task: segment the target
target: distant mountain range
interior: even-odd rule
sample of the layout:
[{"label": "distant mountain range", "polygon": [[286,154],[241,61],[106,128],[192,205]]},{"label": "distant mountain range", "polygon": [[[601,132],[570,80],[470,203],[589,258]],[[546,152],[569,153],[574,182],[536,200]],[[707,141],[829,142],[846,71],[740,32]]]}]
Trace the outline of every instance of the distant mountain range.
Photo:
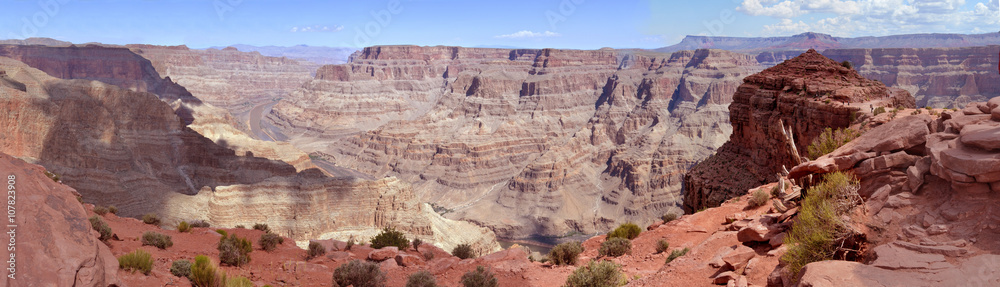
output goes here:
[{"label": "distant mountain range", "polygon": [[[342,64],[347,62],[351,54],[358,50],[357,48],[312,46],[300,45],[287,47],[275,46],[255,46],[240,44],[230,46],[240,51],[249,52],[259,52],[261,55],[275,57],[286,57],[288,58],[307,61],[322,65],[331,64]],[[221,49],[226,47],[213,47],[211,48]]]},{"label": "distant mountain range", "polygon": [[703,36],[687,36],[678,44],[657,49],[653,51],[669,53],[684,50],[692,50],[705,48],[718,49],[747,53],[771,51],[803,50],[814,49],[821,50],[837,48],[931,48],[964,47],[994,45],[1000,44],[1000,32],[968,35],[962,34],[917,34],[854,38],[836,37],[825,34],[810,32],[786,37],[725,37]]}]

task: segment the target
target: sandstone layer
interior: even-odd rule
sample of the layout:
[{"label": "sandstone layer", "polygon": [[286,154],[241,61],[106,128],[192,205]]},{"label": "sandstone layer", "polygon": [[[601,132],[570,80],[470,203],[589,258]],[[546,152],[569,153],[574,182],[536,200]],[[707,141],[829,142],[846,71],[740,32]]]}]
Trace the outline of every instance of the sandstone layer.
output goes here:
[{"label": "sandstone layer", "polygon": [[692,168],[684,177],[684,209],[689,212],[716,205],[734,196],[743,194],[752,187],[778,180],[777,174],[802,162],[804,154],[799,154],[826,128],[846,128],[864,112],[870,112],[870,107],[876,106],[901,107],[914,107],[914,100],[906,91],[886,87],[881,83],[861,77],[855,70],[846,68],[811,49],[799,56],[746,78],[733,96],[733,102],[729,107],[733,133],[727,143],[721,147],[717,153]]},{"label": "sandstone layer", "polygon": [[668,211],[678,211],[681,175],[689,166],[711,153],[730,134],[725,107],[741,79],[757,70],[758,64],[751,57],[717,50],[684,51],[671,54],[629,52],[607,49],[592,51],[560,50],[514,50],[447,47],[384,46],[362,49],[349,64],[322,66],[314,79],[276,105],[267,118],[294,136],[291,141],[304,150],[328,153],[338,165],[380,177],[393,175],[414,183],[419,199],[441,205],[451,218],[468,219],[490,227],[506,238],[536,234],[561,235],[571,231],[597,232],[627,220],[646,222]]},{"label": "sandstone layer", "polygon": [[4,71],[2,81],[2,112],[8,115],[0,123],[3,128],[0,146],[3,152],[39,163],[61,176],[62,180],[79,191],[86,202],[117,206],[121,215],[134,217],[150,212],[159,214],[169,226],[183,220],[202,219],[219,227],[247,223],[236,218],[251,218],[271,225],[283,235],[302,240],[340,229],[359,228],[377,229],[386,226],[395,226],[417,237],[453,236],[492,250],[497,248],[492,233],[477,228],[461,230],[437,230],[447,235],[435,234],[431,222],[413,196],[409,185],[390,178],[374,182],[346,178],[329,178],[316,168],[298,172],[295,167],[284,162],[251,156],[243,156],[200,135],[184,125],[172,108],[151,93],[133,91],[95,81],[57,79],[9,58],[0,58],[0,70]]},{"label": "sandstone layer", "polygon": [[[4,220],[5,229],[4,242],[5,255],[3,277],[4,286],[88,286],[101,287],[120,284],[118,277],[118,261],[107,246],[99,241],[88,220],[87,212],[77,200],[79,194],[68,186],[55,182],[44,174],[45,169],[39,165],[30,164],[0,152],[0,172],[3,172],[5,183],[5,205],[12,216]],[[13,267],[13,274],[7,267]]]}]

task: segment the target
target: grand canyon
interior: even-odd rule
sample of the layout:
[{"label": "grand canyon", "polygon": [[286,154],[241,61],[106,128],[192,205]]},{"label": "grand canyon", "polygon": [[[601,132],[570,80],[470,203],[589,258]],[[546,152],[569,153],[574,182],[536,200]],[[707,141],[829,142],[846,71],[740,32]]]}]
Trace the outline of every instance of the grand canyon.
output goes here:
[{"label": "grand canyon", "polygon": [[[853,37],[807,32],[781,37],[741,37],[690,35],[658,47],[589,49],[387,43],[349,47],[262,44],[166,45],[153,42],[80,42],[40,37],[0,40],[0,143],[0,172],[8,179],[9,259],[4,286],[856,286],[992,286],[1000,280],[1000,114],[1000,32],[927,33]],[[524,31],[492,39],[561,37],[560,33]],[[314,31],[340,33],[344,26],[296,26],[291,32]],[[396,15],[391,4],[374,18]]]}]

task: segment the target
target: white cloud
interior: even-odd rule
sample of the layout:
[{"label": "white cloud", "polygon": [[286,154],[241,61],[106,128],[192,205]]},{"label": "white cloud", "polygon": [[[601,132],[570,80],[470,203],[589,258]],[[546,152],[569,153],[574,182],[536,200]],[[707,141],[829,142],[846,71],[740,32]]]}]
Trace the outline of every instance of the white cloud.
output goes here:
[{"label": "white cloud", "polygon": [[345,28],[341,25],[326,26],[322,25],[311,25],[313,26],[293,27],[291,28],[290,32],[294,33],[299,32],[339,32]]},{"label": "white cloud", "polygon": [[[981,31],[984,26],[1000,24],[1000,0],[743,0],[737,10],[752,16],[763,16],[777,18],[779,22],[763,27],[762,33],[766,35],[785,35],[809,31],[825,33],[841,36],[901,34],[906,33]],[[967,1],[976,5],[966,5]]]},{"label": "white cloud", "polygon": [[522,30],[511,34],[508,34],[495,36],[495,38],[509,38],[513,39],[518,38],[530,38],[551,37],[557,37],[562,35],[557,33],[549,31],[539,32],[534,32],[526,30]]}]

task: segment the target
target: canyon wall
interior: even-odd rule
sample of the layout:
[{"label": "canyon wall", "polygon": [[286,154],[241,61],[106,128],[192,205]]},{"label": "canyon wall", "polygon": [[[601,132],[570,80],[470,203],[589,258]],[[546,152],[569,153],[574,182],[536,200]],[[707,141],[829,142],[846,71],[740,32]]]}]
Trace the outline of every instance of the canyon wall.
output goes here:
[{"label": "canyon wall", "polygon": [[297,147],[329,154],[337,165],[381,177],[392,175],[413,183],[420,200],[435,203],[450,218],[470,220],[492,228],[502,236],[559,235],[574,231],[598,232],[628,220],[644,223],[669,211],[679,212],[680,182],[683,172],[721,145],[731,131],[727,121],[726,105],[742,78],[759,70],[757,62],[750,56],[716,50],[687,51],[670,54],[630,52],[607,49],[591,51],[565,50],[516,50],[446,47],[382,46],[362,49],[349,64],[323,66],[314,79],[275,106],[268,118],[288,134],[301,134],[291,140]]},{"label": "canyon wall", "polygon": [[[718,205],[732,197],[744,194],[751,188],[778,179],[777,174],[802,162],[808,146],[825,128],[846,128],[864,112],[870,112],[871,106],[906,107],[915,107],[914,101],[907,91],[887,87],[879,82],[862,77],[855,70],[846,68],[812,49],[801,55],[746,78],[733,97],[733,101],[729,108],[733,132],[729,140],[716,154],[695,166],[684,176],[684,209],[689,212]],[[788,129],[794,141],[791,146],[785,134]]]},{"label": "canyon wall", "polygon": [[[385,226],[397,226],[410,235],[429,239],[442,236],[464,239],[485,250],[499,249],[491,232],[481,228],[436,231],[432,224],[437,219],[427,216],[423,206],[412,200],[413,196],[407,184],[387,179],[377,182],[367,182],[349,178],[330,178],[314,168],[297,173],[295,167],[284,162],[251,156],[243,156],[206,138],[184,125],[171,107],[151,93],[134,91],[95,81],[56,79],[41,71],[9,58],[0,58],[0,70],[4,71],[0,91],[0,110],[8,116],[0,120],[0,151],[41,164],[62,177],[62,181],[78,190],[87,203],[117,206],[121,215],[135,217],[150,212],[159,214],[168,226],[183,220],[202,219],[216,226],[231,226],[241,216],[274,226],[280,234],[299,240],[341,229],[372,231]],[[261,215],[261,206],[265,206],[273,213]],[[374,207],[370,209],[357,209],[358,205]]]},{"label": "canyon wall", "polygon": [[832,49],[824,51],[823,54],[837,61],[851,61],[861,75],[871,79],[878,80],[886,85],[907,90],[916,98],[917,106],[926,106],[938,108],[961,108],[972,102],[986,100],[1000,95],[1000,76],[997,72],[1000,52],[1000,46],[990,46],[959,48],[927,48],[921,49],[907,48],[859,49]]}]

